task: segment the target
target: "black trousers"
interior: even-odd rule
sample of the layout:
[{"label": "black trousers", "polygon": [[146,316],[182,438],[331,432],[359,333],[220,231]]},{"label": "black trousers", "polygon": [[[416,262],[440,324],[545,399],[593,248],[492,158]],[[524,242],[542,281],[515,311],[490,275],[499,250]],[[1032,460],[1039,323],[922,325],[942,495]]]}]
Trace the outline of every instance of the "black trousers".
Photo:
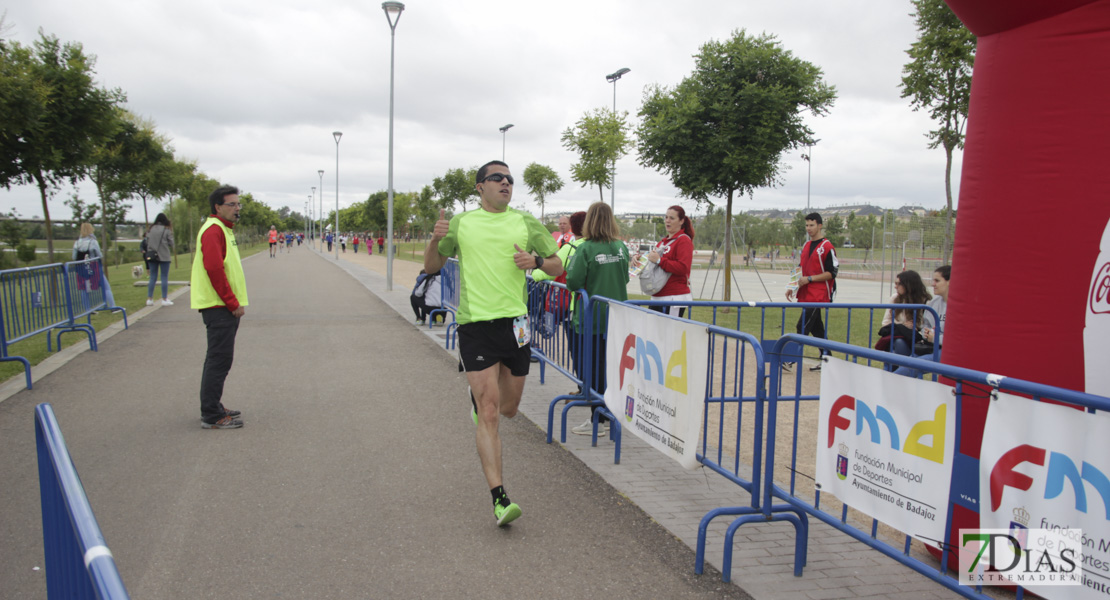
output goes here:
[{"label": "black trousers", "polygon": [[[804,309],[799,318],[796,328],[797,333],[825,339],[827,338],[825,327],[822,320],[821,313],[821,309],[817,308]],[[825,350],[822,350],[821,355],[827,354]]]},{"label": "black trousers", "polygon": [[[422,321],[426,320],[429,314],[434,310],[440,309],[440,306],[430,306],[424,303],[424,298],[410,294],[410,303],[417,319]],[[445,313],[439,313],[433,319],[441,323],[445,321]]]},{"label": "black trousers", "polygon": [[223,410],[221,402],[225,380],[233,362],[235,340],[240,321],[224,305],[200,310],[207,332],[207,351],[203,368],[200,391],[201,413],[202,420],[209,423],[214,422],[223,416]]},{"label": "black trousers", "polygon": [[[584,381],[584,386],[592,389],[603,396],[606,390],[606,344],[607,336],[603,334],[588,334],[584,336],[592,346],[592,355],[591,362],[593,367],[590,381],[585,381],[581,370],[579,354],[585,352],[581,346],[583,336],[573,331],[569,331],[573,368],[577,376]],[[605,422],[609,420],[604,417],[600,417],[598,422]],[[592,407],[591,412],[596,412],[597,407]]]}]

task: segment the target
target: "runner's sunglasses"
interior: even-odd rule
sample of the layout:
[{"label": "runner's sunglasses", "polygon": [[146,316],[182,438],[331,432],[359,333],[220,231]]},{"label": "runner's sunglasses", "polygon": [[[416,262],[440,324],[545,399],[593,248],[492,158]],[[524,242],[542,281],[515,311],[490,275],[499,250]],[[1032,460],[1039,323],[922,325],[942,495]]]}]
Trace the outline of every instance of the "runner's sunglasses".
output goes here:
[{"label": "runner's sunglasses", "polygon": [[510,185],[514,185],[514,180],[511,175],[498,173],[494,173],[485,177],[481,182],[491,181],[496,182],[500,182],[503,180],[507,180]]}]

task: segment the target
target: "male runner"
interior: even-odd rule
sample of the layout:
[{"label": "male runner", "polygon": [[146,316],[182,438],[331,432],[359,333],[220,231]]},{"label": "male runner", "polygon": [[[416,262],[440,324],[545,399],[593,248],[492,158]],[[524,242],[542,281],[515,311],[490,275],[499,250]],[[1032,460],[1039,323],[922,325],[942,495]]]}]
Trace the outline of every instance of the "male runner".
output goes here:
[{"label": "male runner", "polygon": [[458,256],[461,282],[461,299],[457,314],[460,362],[466,373],[471,392],[472,418],[476,425],[476,443],[483,470],[493,498],[495,517],[498,525],[505,525],[521,515],[520,507],[509,500],[502,484],[501,442],[498,431],[499,415],[511,418],[516,416],[530,362],[528,311],[526,303],[526,269],[539,269],[552,278],[564,272],[555,242],[543,225],[529,213],[510,208],[514,181],[507,165],[500,161],[491,161],[477,170],[476,187],[481,199],[480,208],[445,220],[442,209],[425,253],[425,270],[430,275],[438,273],[449,257]]},{"label": "male runner", "polygon": [[269,232],[269,245],[270,257],[272,258],[276,257],[276,249],[278,234],[274,225],[272,225]]}]

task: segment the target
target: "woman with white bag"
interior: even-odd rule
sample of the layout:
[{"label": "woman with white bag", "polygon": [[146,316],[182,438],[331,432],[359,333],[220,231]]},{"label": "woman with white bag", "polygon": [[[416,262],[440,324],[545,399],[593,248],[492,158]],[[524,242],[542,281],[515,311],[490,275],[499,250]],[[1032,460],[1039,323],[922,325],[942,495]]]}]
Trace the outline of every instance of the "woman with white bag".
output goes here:
[{"label": "woman with white bag", "polygon": [[[656,244],[655,249],[648,253],[645,258],[670,276],[662,288],[651,294],[652,300],[674,302],[693,301],[689,280],[692,266],[694,230],[690,219],[681,206],[675,205],[668,208],[664,218],[664,226],[668,236]],[[675,306],[670,307],[652,306],[651,309],[680,317],[684,317],[685,307]],[[650,264],[644,270],[653,268]]]}]

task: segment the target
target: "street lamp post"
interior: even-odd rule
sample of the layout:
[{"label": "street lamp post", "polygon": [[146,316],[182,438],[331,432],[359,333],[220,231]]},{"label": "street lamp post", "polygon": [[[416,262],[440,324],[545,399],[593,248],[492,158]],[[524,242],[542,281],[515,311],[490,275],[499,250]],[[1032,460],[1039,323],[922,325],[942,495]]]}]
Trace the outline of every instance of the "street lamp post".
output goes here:
[{"label": "street lamp post", "polygon": [[315,194],[317,188],[313,185],[309,205],[308,216],[310,224],[309,233],[309,244],[314,245],[315,237],[315,215],[314,215],[316,203],[315,202],[316,198]]},{"label": "street lamp post", "polygon": [[314,194],[308,196],[308,199],[305,204],[305,211],[303,229],[303,233],[306,237],[310,237],[309,226],[310,222],[309,215],[309,208],[312,204],[314,200]]},{"label": "street lamp post", "polygon": [[404,9],[404,4],[396,1],[386,1],[381,4],[391,30],[390,98],[389,119],[388,167],[387,234],[387,275],[386,287],[387,291],[392,291],[392,271],[394,254],[393,227],[394,190],[393,185],[393,142],[394,120],[394,66],[395,44],[395,30],[401,14]]},{"label": "street lamp post", "polygon": [[[606,76],[606,81],[613,83],[613,113],[615,119],[616,117],[616,82],[625,74],[631,71],[629,68],[622,68]],[[615,159],[613,165],[613,171],[611,181],[611,207],[614,211],[615,215]]]},{"label": "street lamp post", "polygon": [[335,228],[333,232],[334,241],[333,245],[335,252],[335,259],[339,260],[339,246],[338,242],[339,228],[339,202],[338,179],[339,153],[339,143],[343,134],[339,131],[334,131],[333,135],[336,145],[336,194],[335,209],[336,213],[335,220]]},{"label": "street lamp post", "polygon": [[810,198],[811,176],[811,165],[812,147],[819,140],[815,140],[813,143],[807,144],[807,153],[801,156],[807,163],[807,197],[806,214],[809,214],[810,208]]},{"label": "street lamp post", "polygon": [[322,218],[322,210],[323,192],[322,179],[324,172],[322,169],[317,171],[320,181],[320,189],[319,212],[317,213],[318,227],[320,242],[320,251],[323,251],[324,247],[322,237],[323,227]]},{"label": "street lamp post", "polygon": [[509,129],[513,127],[514,125],[510,123],[503,126],[498,129],[503,135],[503,150],[502,161],[505,162],[505,145],[506,133]]}]

